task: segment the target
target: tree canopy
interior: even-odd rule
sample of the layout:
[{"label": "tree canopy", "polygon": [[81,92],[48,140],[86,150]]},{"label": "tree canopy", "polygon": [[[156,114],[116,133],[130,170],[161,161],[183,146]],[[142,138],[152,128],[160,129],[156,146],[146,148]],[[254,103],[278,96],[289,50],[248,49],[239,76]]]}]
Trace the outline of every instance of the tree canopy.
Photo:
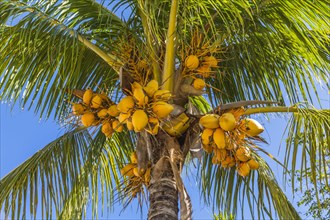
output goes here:
[{"label": "tree canopy", "polygon": [[[254,218],[300,218],[279,186],[271,169],[264,159],[267,154],[257,143],[265,141],[256,122],[259,133],[251,133],[246,122],[252,114],[291,114],[287,129],[287,136],[284,161],[276,161],[283,166],[284,180],[289,176],[295,183],[294,174],[297,170],[305,171],[308,166],[318,201],[318,185],[329,187],[328,176],[329,162],[325,159],[329,152],[329,109],[317,109],[312,106],[320,103],[317,89],[319,85],[329,88],[329,12],[326,1],[296,0],[221,1],[215,0],[170,0],[148,1],[136,0],[114,1],[74,0],[0,0],[0,99],[32,109],[42,117],[52,117],[66,126],[67,132],[46,146],[3,178],[0,183],[0,207],[14,218],[25,218],[27,210],[35,217],[38,203],[45,218],[76,219],[86,217],[85,208],[88,203],[92,204],[93,217],[97,219],[97,207],[99,200],[111,207],[117,202],[123,202],[125,207],[134,197],[154,199],[157,184],[168,178],[175,184],[173,199],[180,202],[181,219],[189,219],[190,205],[180,174],[184,165],[188,167],[193,158],[198,157],[200,161],[196,175],[205,202],[229,215],[237,213],[240,197],[248,202],[240,208],[250,209]],[[212,144],[208,145],[203,137],[208,126],[203,117],[217,121],[208,139]],[[252,167],[245,161],[254,159],[259,168],[243,176],[243,166]],[[122,169],[133,163],[136,169],[133,177],[127,177]],[[234,128],[227,128],[220,120],[227,115],[233,118]],[[229,155],[233,158],[235,166],[231,168],[225,167],[223,162]],[[145,125],[140,128],[134,121],[134,113],[137,119],[147,117]],[[243,145],[246,160],[237,156]],[[300,185],[308,181],[307,177],[297,179]],[[215,137],[225,138],[223,147]],[[102,109],[107,109],[104,116],[100,113]],[[129,122],[133,124],[133,129],[129,129]],[[214,132],[220,132],[221,136],[215,136]],[[222,159],[220,149],[225,154]],[[136,159],[131,154],[136,151]],[[93,118],[89,123],[86,117]],[[151,86],[151,81],[158,86]],[[144,177],[149,172],[148,179]]]}]

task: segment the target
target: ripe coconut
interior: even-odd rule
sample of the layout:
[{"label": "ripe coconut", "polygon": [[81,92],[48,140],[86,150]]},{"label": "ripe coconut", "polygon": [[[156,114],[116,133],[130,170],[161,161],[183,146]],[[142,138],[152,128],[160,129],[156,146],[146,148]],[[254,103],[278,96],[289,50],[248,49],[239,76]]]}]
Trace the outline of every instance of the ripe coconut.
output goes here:
[{"label": "ripe coconut", "polygon": [[204,88],[206,84],[204,80],[199,78],[198,78],[194,80],[193,83],[193,87],[198,90],[200,90],[204,89]]},{"label": "ripe coconut", "polygon": [[118,121],[123,124],[127,122],[128,120],[129,117],[130,119],[130,114],[122,113],[120,113],[118,117]]},{"label": "ripe coconut", "polygon": [[214,142],[219,149],[225,149],[226,147],[226,140],[224,131],[220,128],[218,128],[214,131],[213,136],[213,138]]},{"label": "ripe coconut", "polygon": [[125,122],[128,130],[133,131],[134,129],[134,127],[132,123],[131,119],[127,119]]},{"label": "ripe coconut", "polygon": [[249,175],[250,171],[250,167],[248,163],[240,163],[237,167],[237,171],[240,176],[245,177],[248,175]]},{"label": "ripe coconut", "polygon": [[202,127],[207,128],[214,129],[219,127],[219,115],[215,114],[207,114],[202,117],[201,117],[199,122],[201,126],[204,126]]},{"label": "ripe coconut", "polygon": [[256,160],[252,159],[251,159],[246,163],[248,163],[251,169],[255,170],[259,168],[259,164]]},{"label": "ripe coconut", "polygon": [[85,109],[83,105],[81,104],[76,103],[72,105],[72,111],[74,115],[82,115],[84,113]]},{"label": "ripe coconut", "polygon": [[236,162],[234,157],[228,155],[221,163],[222,167],[227,168],[235,166]]},{"label": "ripe coconut", "polygon": [[231,113],[225,113],[221,115],[219,120],[219,124],[222,129],[226,131],[230,131],[234,129],[236,126],[236,121],[234,115]]},{"label": "ripe coconut", "polygon": [[135,132],[139,132],[141,131],[147,126],[148,122],[148,117],[144,110],[140,110],[140,109],[134,112],[132,116],[132,122],[134,129]]},{"label": "ripe coconut", "polygon": [[134,92],[136,88],[137,89],[142,89],[142,85],[137,82],[135,82],[131,84],[131,88],[132,92]]},{"label": "ripe coconut", "polygon": [[152,111],[156,114],[158,118],[164,118],[168,116],[174,109],[174,107],[172,105],[162,101],[157,101],[159,102],[155,102],[152,107]]},{"label": "ripe coconut", "polygon": [[122,132],[123,130],[123,126],[118,120],[114,120],[112,123],[112,127],[114,131],[118,132]]},{"label": "ripe coconut", "polygon": [[107,137],[110,137],[112,135],[113,131],[113,130],[112,126],[110,122],[107,121],[103,123],[102,126],[101,130],[103,134],[104,133]]},{"label": "ripe coconut", "polygon": [[106,118],[108,115],[108,109],[101,109],[97,114],[98,117],[102,119]]},{"label": "ripe coconut", "polygon": [[236,151],[235,155],[237,158],[239,160],[244,162],[249,160],[251,157],[249,148],[245,147],[239,147]]},{"label": "ripe coconut", "polygon": [[128,113],[131,109],[133,109],[135,104],[134,101],[133,97],[132,96],[128,96],[126,97],[125,97],[118,103],[117,108],[120,112],[124,113]]},{"label": "ripe coconut", "polygon": [[202,141],[203,144],[206,145],[210,144],[210,142],[211,142],[214,131],[213,129],[205,128],[202,133],[201,135]]},{"label": "ripe coconut", "polygon": [[95,95],[92,99],[90,104],[91,106],[91,108],[95,108],[96,109],[100,107],[102,103],[102,99],[101,96],[97,95]]},{"label": "ripe coconut", "polygon": [[211,67],[217,67],[218,63],[217,59],[213,56],[206,56],[205,58],[204,56],[203,64],[207,65]]},{"label": "ripe coconut", "polygon": [[154,93],[153,98],[154,100],[159,101],[168,101],[171,97],[172,96],[170,91],[168,90],[158,90]]},{"label": "ripe coconut", "polygon": [[147,85],[143,88],[146,93],[149,97],[153,97],[154,94],[159,88],[158,82],[156,80],[152,80],[150,81],[149,81]]},{"label": "ripe coconut", "polygon": [[89,127],[89,126],[93,125],[93,122],[94,124],[96,117],[95,119],[95,115],[91,112],[86,112],[88,113],[83,114],[81,118],[82,123],[85,127]]},{"label": "ripe coconut", "polygon": [[136,88],[133,93],[133,96],[136,100],[137,105],[141,106],[141,107],[146,105],[148,102],[148,97],[144,92],[142,88]]},{"label": "ripe coconut", "polygon": [[150,117],[148,121],[148,125],[146,129],[147,132],[153,135],[156,135],[158,133],[159,129],[159,120],[156,118]]},{"label": "ripe coconut", "polygon": [[196,69],[199,65],[199,60],[197,56],[193,55],[188,55],[190,56],[186,57],[185,62],[185,66],[189,69]]},{"label": "ripe coconut", "polygon": [[223,149],[215,149],[214,151],[218,161],[220,162],[224,160],[226,158],[227,154],[227,150]]},{"label": "ripe coconut", "polygon": [[210,66],[206,65],[204,65],[200,66],[197,70],[197,72],[201,74],[201,75],[205,77],[209,77],[210,75],[211,70]]},{"label": "ripe coconut", "polygon": [[121,169],[120,171],[123,176],[134,177],[133,169],[137,166],[134,164],[130,163],[128,164]]},{"label": "ripe coconut", "polygon": [[241,121],[241,127],[242,129],[247,135],[252,136],[256,136],[263,132],[264,130],[263,126],[257,121],[253,119],[249,118],[246,118]]},{"label": "ripe coconut", "polygon": [[84,93],[83,97],[83,101],[86,105],[90,105],[90,103],[93,97],[93,91],[91,89],[87,89]]},{"label": "ripe coconut", "polygon": [[108,109],[108,114],[113,117],[117,117],[120,113],[121,112],[117,109],[117,105],[111,105]]},{"label": "ripe coconut", "polygon": [[209,144],[204,145],[206,144],[202,144],[202,146],[205,152],[210,153],[212,153],[213,149],[213,147]]}]

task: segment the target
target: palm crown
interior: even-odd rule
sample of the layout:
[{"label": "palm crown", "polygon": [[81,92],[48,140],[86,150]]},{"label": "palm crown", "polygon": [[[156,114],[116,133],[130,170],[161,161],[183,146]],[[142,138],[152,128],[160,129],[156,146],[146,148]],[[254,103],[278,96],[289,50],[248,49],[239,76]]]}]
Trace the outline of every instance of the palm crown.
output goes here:
[{"label": "palm crown", "polygon": [[[256,217],[273,217],[272,208],[280,218],[300,218],[278,185],[270,168],[258,152],[265,151],[256,145],[256,141],[265,141],[259,135],[264,129],[254,122],[256,134],[246,123],[249,115],[259,113],[293,113],[288,125],[288,138],[283,167],[293,171],[311,166],[312,176],[328,172],[326,157],[329,153],[329,110],[318,110],[312,107],[314,97],[318,99],[316,82],[327,82],[328,73],[329,15],[325,1],[248,1],[244,0],[228,1],[209,0],[197,1],[143,1],[139,0],[115,1],[74,0],[58,1],[32,0],[18,1],[0,0],[0,46],[1,100],[21,101],[22,106],[34,107],[40,115],[48,117],[53,113],[55,118],[67,125],[67,132],[44,148],[1,180],[0,205],[6,212],[17,218],[26,217],[27,208],[35,216],[38,202],[45,217],[52,218],[51,208],[55,206],[56,218],[81,218],[85,216],[84,208],[89,201],[93,204],[93,217],[97,217],[98,191],[109,206],[118,201],[128,203],[135,197],[148,197],[150,202],[149,219],[156,219],[164,216],[177,218],[179,200],[181,219],[190,219],[191,206],[180,176],[183,165],[188,165],[191,157],[200,157],[200,164],[196,175],[206,201],[213,201],[214,206],[227,213],[236,213],[238,196],[246,197],[250,210],[255,202],[258,208]],[[314,186],[320,181],[328,186],[328,177],[323,175],[318,179],[314,178]],[[227,115],[233,117],[233,127],[225,127],[231,123],[220,121]],[[167,192],[164,202],[156,192]],[[302,158],[300,165],[296,163],[296,158]],[[101,109],[107,109],[102,116]],[[254,167],[256,171],[246,172]],[[247,165],[252,160],[256,163]]]}]

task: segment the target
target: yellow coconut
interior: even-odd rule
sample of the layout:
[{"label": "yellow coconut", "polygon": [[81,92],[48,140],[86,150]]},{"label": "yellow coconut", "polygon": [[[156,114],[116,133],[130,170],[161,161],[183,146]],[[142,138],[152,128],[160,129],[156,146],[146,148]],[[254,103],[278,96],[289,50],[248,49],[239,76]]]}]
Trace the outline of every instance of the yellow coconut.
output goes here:
[{"label": "yellow coconut", "polygon": [[245,147],[239,147],[236,151],[235,155],[237,158],[239,160],[244,162],[249,160],[251,157],[249,148]]},{"label": "yellow coconut", "polygon": [[130,119],[130,114],[122,113],[120,113],[118,117],[118,121],[123,124],[127,122],[128,120],[129,117]]},{"label": "yellow coconut", "polygon": [[202,144],[202,146],[205,152],[210,153],[214,152],[213,151],[213,148],[211,144],[206,145]]},{"label": "yellow coconut", "polygon": [[107,121],[108,122],[104,122],[102,125],[102,128],[101,129],[102,133],[106,135],[108,137],[112,135],[113,131],[113,129],[111,123]]},{"label": "yellow coconut", "polygon": [[171,97],[172,96],[170,91],[168,90],[158,90],[154,93],[153,98],[154,100],[159,101],[168,101]]},{"label": "yellow coconut", "polygon": [[135,130],[134,129],[134,127],[131,120],[127,119],[129,120],[124,121],[126,122],[127,129],[131,131]]},{"label": "yellow coconut", "polygon": [[102,119],[106,118],[108,115],[108,109],[101,109],[97,114],[98,117]]},{"label": "yellow coconut", "polygon": [[249,175],[250,171],[250,165],[249,167],[248,163],[240,163],[237,168],[237,171],[240,176],[245,177]]},{"label": "yellow coconut", "polygon": [[159,88],[158,82],[156,80],[152,80],[150,81],[149,81],[147,85],[143,88],[146,93],[149,97],[153,97],[154,94]]},{"label": "yellow coconut", "polygon": [[72,111],[74,115],[82,115],[84,113],[85,109],[83,105],[81,104],[76,103],[72,105]]},{"label": "yellow coconut", "polygon": [[227,154],[227,150],[223,149],[215,149],[214,151],[218,161],[220,162],[224,160],[226,158]]},{"label": "yellow coconut", "polygon": [[225,113],[221,115],[219,120],[219,124],[222,129],[226,131],[230,131],[234,129],[236,126],[236,121],[234,115],[231,113]]},{"label": "yellow coconut", "polygon": [[148,102],[148,97],[144,92],[142,88],[136,88],[133,93],[133,97],[135,98],[137,105],[141,106],[141,107],[146,105]]},{"label": "yellow coconut", "polygon": [[139,167],[134,167],[133,170],[134,175],[138,177],[141,177],[142,175],[141,169],[140,171],[138,168]]},{"label": "yellow coconut", "polygon": [[211,70],[210,66],[207,65],[204,65],[200,66],[197,70],[197,72],[205,77],[209,77],[210,75]]},{"label": "yellow coconut", "polygon": [[126,97],[125,97],[118,103],[117,108],[120,112],[124,113],[128,113],[131,109],[133,109],[135,104],[134,101],[133,97],[132,96],[128,96]]},{"label": "yellow coconut", "polygon": [[213,56],[206,56],[205,58],[204,56],[203,64],[207,65],[211,67],[217,67],[218,63],[217,59]]},{"label": "yellow coconut", "polygon": [[251,169],[255,170],[259,168],[259,164],[256,160],[252,159],[251,159],[246,163],[248,163]]},{"label": "yellow coconut", "polygon": [[219,115],[215,114],[207,114],[202,117],[201,117],[199,122],[201,126],[204,126],[202,127],[207,128],[214,129],[219,127]]},{"label": "yellow coconut", "polygon": [[81,118],[82,123],[85,127],[89,127],[89,126],[93,125],[93,124],[95,120],[95,116],[92,112],[88,112],[84,114],[83,114]]},{"label": "yellow coconut", "polygon": [[241,121],[241,127],[244,132],[248,135],[250,136],[254,136],[258,135],[264,131],[264,129],[262,125],[257,121],[253,119],[249,118],[246,118]]},{"label": "yellow coconut", "polygon": [[117,117],[120,113],[121,112],[117,109],[117,105],[111,105],[108,109],[108,114],[113,117]]},{"label": "yellow coconut", "polygon": [[134,177],[134,173],[133,170],[136,166],[136,164],[128,163],[130,164],[128,164],[121,169],[120,171],[123,176]]},{"label": "yellow coconut", "polygon": [[114,130],[114,131],[118,132],[122,132],[123,130],[123,126],[118,120],[114,120],[112,123],[112,127]]},{"label": "yellow coconut", "polygon": [[158,118],[164,118],[168,116],[174,109],[174,107],[172,105],[162,101],[157,101],[159,102],[155,102],[152,107],[152,111],[156,114]]},{"label": "yellow coconut", "polygon": [[100,107],[102,103],[102,100],[101,96],[97,95],[95,95],[92,99],[90,104],[91,108],[95,108],[96,109]]},{"label": "yellow coconut", "polygon": [[190,56],[186,57],[185,62],[185,66],[189,69],[196,69],[199,65],[199,60],[197,56],[193,55],[188,55]]},{"label": "yellow coconut", "polygon": [[215,154],[212,158],[212,164],[218,164],[221,162],[219,161],[218,161],[217,157]]},{"label": "yellow coconut", "polygon": [[220,128],[218,128],[214,131],[213,136],[213,138],[214,142],[219,149],[225,149],[226,147],[226,140],[224,131]]},{"label": "yellow coconut", "polygon": [[90,105],[90,103],[93,97],[93,91],[91,89],[87,89],[84,93],[83,97],[83,101],[86,105]]},{"label": "yellow coconut", "polygon": [[134,90],[137,89],[142,89],[142,85],[140,83],[136,82],[132,83],[131,86],[132,92],[136,91]]},{"label": "yellow coconut", "polygon": [[211,129],[205,128],[202,133],[201,135],[202,143],[205,145],[211,144],[210,143],[212,140],[213,135],[214,131],[215,130]]},{"label": "yellow coconut", "polygon": [[156,118],[150,117],[148,121],[148,125],[146,129],[147,132],[153,135],[156,135],[158,133],[159,129],[159,120]]},{"label": "yellow coconut", "polygon": [[130,156],[131,163],[138,163],[137,153],[135,151],[131,153]]},{"label": "yellow coconut", "polygon": [[199,78],[198,78],[194,80],[193,83],[193,87],[198,90],[200,90],[204,89],[204,88],[206,84],[204,80]]},{"label": "yellow coconut", "polygon": [[236,162],[234,157],[228,155],[221,163],[222,167],[227,168],[235,166]]},{"label": "yellow coconut", "polygon": [[148,122],[148,117],[144,110],[140,110],[140,109],[134,112],[132,116],[132,122],[134,129],[135,132],[139,132],[141,131],[147,126]]}]

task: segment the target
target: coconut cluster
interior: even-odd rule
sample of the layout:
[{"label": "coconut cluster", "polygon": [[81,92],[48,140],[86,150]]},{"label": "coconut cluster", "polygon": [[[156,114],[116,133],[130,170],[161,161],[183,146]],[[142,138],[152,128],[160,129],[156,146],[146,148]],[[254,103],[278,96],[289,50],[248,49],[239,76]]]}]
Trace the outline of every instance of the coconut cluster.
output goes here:
[{"label": "coconut cluster", "polygon": [[174,108],[169,102],[172,96],[170,92],[171,91],[159,89],[158,81],[154,80],[150,80],[144,88],[141,84],[135,82],[132,84],[131,95],[124,98],[118,103],[117,108],[120,113],[118,119],[121,124],[126,124],[128,130],[133,130],[136,132],[140,132],[144,130],[148,132],[153,135],[157,134],[159,129],[160,121],[168,116],[172,112]]},{"label": "coconut cluster", "polygon": [[142,190],[142,185],[149,186],[150,181],[151,167],[150,165],[146,170],[142,169],[138,169],[137,159],[137,155],[134,151],[130,156],[130,158],[131,162],[122,168],[120,171],[122,175],[127,177],[128,179],[127,190],[131,190],[132,197],[135,197],[137,193],[141,192]]},{"label": "coconut cluster", "polygon": [[208,153],[214,153],[212,160],[212,164],[218,164],[225,168],[236,167],[238,174],[244,177],[248,175],[251,169],[258,169],[259,165],[252,155],[252,150],[245,138],[257,136],[265,130],[262,125],[254,119],[246,118],[240,119],[244,110],[243,108],[231,110],[220,115],[216,114],[207,114],[200,118],[199,122],[203,129],[201,136],[203,149]]},{"label": "coconut cluster", "polygon": [[196,55],[190,55],[185,58],[185,70],[184,70],[188,75],[193,76],[194,80],[193,79],[192,85],[195,89],[199,90],[203,90],[205,88],[206,84],[203,78],[207,78],[211,77],[212,69],[213,68],[217,68],[218,66],[218,60],[213,56],[205,56],[198,58],[198,56]]},{"label": "coconut cluster", "polygon": [[96,126],[102,123],[102,131],[108,138],[112,135],[114,131],[119,132],[123,130],[122,126],[116,118],[119,114],[116,104],[111,101],[105,94],[95,93],[90,89],[87,89],[84,93],[82,98],[82,102],[78,103],[74,103],[72,106],[72,111],[74,115],[81,116],[81,121],[84,126],[88,127],[92,126]]}]

